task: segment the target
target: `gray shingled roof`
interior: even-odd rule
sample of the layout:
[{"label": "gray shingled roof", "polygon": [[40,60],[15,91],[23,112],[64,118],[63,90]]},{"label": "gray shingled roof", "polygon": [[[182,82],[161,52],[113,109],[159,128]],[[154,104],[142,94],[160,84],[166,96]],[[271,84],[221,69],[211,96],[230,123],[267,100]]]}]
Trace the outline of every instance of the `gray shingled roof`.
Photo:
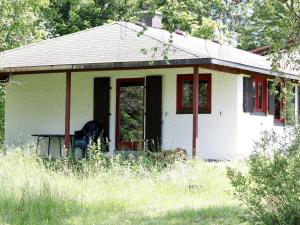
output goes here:
[{"label": "gray shingled roof", "polygon": [[[142,30],[142,27],[132,23],[117,22],[105,25],[86,30],[22,47],[10,50],[0,53],[0,72],[26,71],[47,70],[111,67],[120,67],[128,65],[142,66],[155,64],[159,65],[166,64],[163,57],[164,45],[169,42],[170,33],[162,29],[148,27],[147,31],[141,36],[136,35]],[[228,46],[202,39],[173,33],[173,42],[168,54],[169,63],[174,64],[212,64],[221,65],[263,73],[270,73],[271,68],[270,63],[266,58],[252,53]],[[295,73],[288,73],[294,77]],[[158,51],[153,51],[154,47]]]}]

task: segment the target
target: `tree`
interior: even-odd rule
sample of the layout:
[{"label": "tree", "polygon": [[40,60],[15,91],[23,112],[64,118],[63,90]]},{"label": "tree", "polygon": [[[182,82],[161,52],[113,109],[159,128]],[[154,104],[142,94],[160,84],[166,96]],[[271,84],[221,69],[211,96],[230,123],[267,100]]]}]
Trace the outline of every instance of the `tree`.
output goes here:
[{"label": "tree", "polygon": [[9,49],[21,46],[46,37],[47,33],[43,25],[44,21],[40,16],[40,11],[42,8],[47,6],[47,0],[1,0],[0,3],[0,52]]},{"label": "tree", "polygon": [[141,11],[147,11],[152,14],[156,11],[161,11],[163,18],[163,24],[164,28],[172,32],[179,28],[183,31],[198,37],[209,39],[224,37],[231,32],[227,23],[231,22],[236,13],[231,13],[239,3],[239,1],[213,0],[123,0],[109,1],[105,0],[50,0],[50,6],[42,11],[47,22],[46,25],[51,32],[53,36],[59,36],[97,26],[102,25],[110,21],[119,21],[117,20],[133,21],[137,19]]},{"label": "tree", "polygon": [[244,21],[244,26],[240,27],[237,27],[237,31],[240,35],[238,41],[239,42],[238,47],[248,50],[265,45],[269,45],[277,52],[287,46],[287,43],[292,40],[294,45],[292,46],[299,45],[300,31],[300,2],[296,0],[249,0],[247,4],[245,16],[247,17]]},{"label": "tree", "polygon": [[[47,6],[47,0],[1,0],[0,3],[0,52],[5,50],[10,49],[33,42],[37,40],[41,40],[47,36],[47,32],[43,26],[44,20],[40,17],[40,12],[42,8]],[[5,113],[5,91],[4,84],[0,82],[0,143],[2,144],[4,137]]]},{"label": "tree", "polygon": [[268,132],[264,133],[259,141],[255,144],[254,151],[246,162],[247,169],[228,168],[227,173],[234,190],[234,196],[246,206],[246,215],[247,220],[250,224],[261,225],[297,225],[300,221],[300,201],[299,197],[300,191],[300,187],[299,183],[300,175],[299,171],[300,165],[300,154],[299,150],[300,138],[298,129],[295,129],[285,136],[280,136],[274,132]]},{"label": "tree", "polygon": [[117,0],[113,1],[101,0],[50,0],[49,6],[43,10],[43,15],[46,20],[46,26],[51,32],[53,36],[59,36],[94,27],[102,25],[110,21],[127,20],[130,15],[132,15],[135,10],[137,1],[135,0]]},{"label": "tree", "polygon": [[[278,100],[284,99],[283,118],[289,132],[281,137],[273,132],[265,133],[262,137],[260,141],[256,143],[253,153],[247,161],[247,170],[243,171],[236,169],[228,168],[228,175],[234,188],[234,196],[246,205],[248,214],[251,224],[282,224],[287,225],[299,224],[300,218],[299,210],[300,206],[299,196],[300,190],[299,180],[300,156],[299,152],[300,140],[298,118],[295,119],[294,105],[292,100],[294,96],[293,92],[294,84],[288,79],[277,77],[273,85],[272,92],[277,95]],[[270,52],[273,66],[273,70],[279,71],[288,67],[295,69],[299,68],[300,63],[299,59],[300,19],[300,4],[299,0],[252,0],[247,2],[247,6],[248,17],[244,18],[244,26],[239,28],[240,34],[239,39],[239,47],[246,49],[250,49],[266,45],[270,46]],[[280,85],[283,93],[276,92],[276,85]]]}]

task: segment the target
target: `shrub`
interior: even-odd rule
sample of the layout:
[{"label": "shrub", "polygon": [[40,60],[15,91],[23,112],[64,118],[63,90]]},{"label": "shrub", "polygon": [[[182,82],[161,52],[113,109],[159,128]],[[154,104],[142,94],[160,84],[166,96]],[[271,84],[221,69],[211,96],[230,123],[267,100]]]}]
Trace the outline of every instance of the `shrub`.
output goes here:
[{"label": "shrub", "polygon": [[66,174],[75,174],[81,176],[90,176],[97,175],[101,171],[105,172],[109,170],[119,173],[126,171],[142,174],[146,172],[159,172],[165,169],[174,167],[178,164],[186,162],[187,157],[185,150],[181,149],[170,150],[157,152],[151,152],[146,149],[141,149],[138,153],[138,155],[124,155],[120,154],[112,155],[106,154],[105,150],[107,146],[104,142],[99,139],[96,143],[91,143],[88,148],[88,159],[83,158],[79,160],[74,158],[70,153],[69,157],[66,153],[60,159],[52,160],[48,159],[44,161],[46,168],[47,168],[56,172],[60,172]]},{"label": "shrub", "polygon": [[295,225],[300,224],[300,156],[299,147],[300,141],[299,130],[295,128],[283,136],[279,136],[272,132],[265,132],[262,137],[255,145],[254,151],[247,162],[248,167],[246,171],[242,171],[234,168],[227,168],[227,174],[234,188],[234,196],[245,204],[247,208],[247,216],[249,221],[253,224],[278,225]]}]

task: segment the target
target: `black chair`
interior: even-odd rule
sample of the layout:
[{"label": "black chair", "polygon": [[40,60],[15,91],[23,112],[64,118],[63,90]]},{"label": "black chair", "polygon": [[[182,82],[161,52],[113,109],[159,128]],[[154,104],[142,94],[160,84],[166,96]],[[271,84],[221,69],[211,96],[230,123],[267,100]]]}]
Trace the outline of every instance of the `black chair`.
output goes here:
[{"label": "black chair", "polygon": [[84,151],[82,155],[86,158],[88,157],[88,147],[90,143],[91,142],[92,142],[96,143],[103,133],[103,126],[99,123],[95,121],[90,121],[86,123],[81,130],[77,131],[74,132],[74,141],[73,148],[75,152],[75,148],[79,148],[83,150]]}]

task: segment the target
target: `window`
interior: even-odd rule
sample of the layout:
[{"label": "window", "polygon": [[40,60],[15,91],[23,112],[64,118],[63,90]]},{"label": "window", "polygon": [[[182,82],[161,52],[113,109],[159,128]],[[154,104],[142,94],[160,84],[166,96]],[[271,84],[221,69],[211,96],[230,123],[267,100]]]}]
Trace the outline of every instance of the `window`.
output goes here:
[{"label": "window", "polygon": [[[177,78],[177,113],[188,114],[188,113],[192,113],[193,85],[193,75],[178,75]],[[211,75],[209,74],[199,74],[199,94],[198,99],[199,103],[198,107],[199,113],[210,113],[211,111]]]},{"label": "window", "polygon": [[259,112],[266,113],[267,105],[267,82],[265,78],[253,77],[251,78],[252,82],[252,104],[253,112]]},{"label": "window", "polygon": [[[274,120],[275,124],[282,124],[287,123],[285,124],[289,125],[293,122],[295,118],[293,114],[287,113],[287,115],[282,114],[284,113],[285,108],[294,109],[295,109],[295,85],[292,89],[290,94],[289,92],[288,95],[293,94],[293,98],[289,100],[291,101],[286,101],[285,97],[282,92],[286,87],[285,84],[286,83],[282,80],[281,80],[275,84],[275,91],[270,91],[272,92],[269,91],[268,101],[269,109],[269,114],[274,116]],[[272,90],[273,84],[274,86],[274,81],[268,81],[268,86],[269,90]]]},{"label": "window", "polygon": [[284,97],[280,97],[282,93],[281,94],[282,84],[278,84],[280,85],[276,85],[275,103],[274,110],[274,122],[279,123],[284,123],[285,120],[283,115],[282,114],[285,105],[285,101]]}]

